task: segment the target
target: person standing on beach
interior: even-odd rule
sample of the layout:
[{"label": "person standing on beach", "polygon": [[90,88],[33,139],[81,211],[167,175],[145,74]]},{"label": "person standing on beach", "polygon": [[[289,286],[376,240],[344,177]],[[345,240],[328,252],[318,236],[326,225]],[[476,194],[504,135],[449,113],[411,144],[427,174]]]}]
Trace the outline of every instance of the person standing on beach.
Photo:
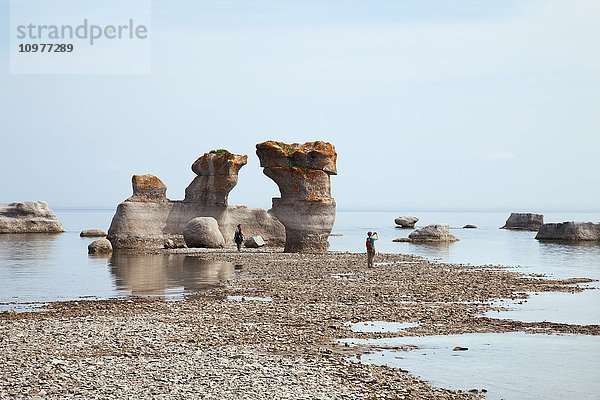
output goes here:
[{"label": "person standing on beach", "polygon": [[378,240],[378,233],[376,232],[367,232],[366,246],[367,250],[367,266],[369,267],[373,267],[374,265],[375,249],[375,240]]},{"label": "person standing on beach", "polygon": [[239,224],[237,225],[237,229],[234,236],[234,240],[237,246],[238,251],[241,251],[241,246],[243,242],[244,238],[244,235],[242,231],[242,226],[243,225]]}]

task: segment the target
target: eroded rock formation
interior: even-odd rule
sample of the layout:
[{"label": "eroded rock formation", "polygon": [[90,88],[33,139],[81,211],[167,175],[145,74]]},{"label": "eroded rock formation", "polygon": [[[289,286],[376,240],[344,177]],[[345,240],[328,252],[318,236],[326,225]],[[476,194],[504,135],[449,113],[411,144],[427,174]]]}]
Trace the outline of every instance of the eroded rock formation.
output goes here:
[{"label": "eroded rock formation", "polygon": [[302,144],[287,144],[280,142],[269,141],[255,145],[263,172],[278,185],[282,197],[273,199],[271,211],[285,227],[286,238],[284,252],[323,253],[327,251],[329,245],[328,238],[334,223],[336,205],[334,200],[331,196],[330,181],[330,175],[337,175],[336,162],[337,154],[333,145],[329,143],[319,141]]},{"label": "eroded rock formation", "polygon": [[228,202],[228,193],[237,185],[238,179],[238,172],[247,162],[247,155],[237,155],[223,151],[207,153],[196,160],[192,165],[192,170],[197,176],[185,190],[185,197],[184,201],[200,203],[207,205],[217,205],[226,206]]},{"label": "eroded rock formation", "polygon": [[574,222],[555,223],[546,223],[541,226],[535,238],[539,240],[553,240],[576,241],[600,241],[600,223],[588,222]]},{"label": "eroded rock formation", "polygon": [[238,224],[243,224],[245,233],[250,236],[261,235],[270,246],[283,245],[285,232],[283,225],[272,215],[263,209],[253,209],[242,206],[228,206],[227,201],[228,194],[237,183],[237,174],[247,160],[247,156],[237,155],[225,152],[207,153],[193,163],[192,170],[198,175],[186,190],[186,198],[182,201],[171,201],[166,196],[166,187],[157,177],[150,175],[135,175],[132,180],[133,186],[133,196],[118,205],[107,236],[115,249],[141,249],[151,247],[163,247],[167,241],[172,240],[174,247],[184,246],[183,232],[187,223],[197,217],[211,217],[215,219],[227,245],[233,245],[234,232]]},{"label": "eroded rock formation", "polygon": [[526,230],[537,231],[544,223],[544,217],[542,214],[526,213],[511,213],[505,224],[501,229]]},{"label": "eroded rock formation", "polygon": [[30,202],[24,202],[5,204],[0,204],[0,233],[59,233],[64,232],[63,226],[54,212],[50,209],[45,201],[32,201]]}]

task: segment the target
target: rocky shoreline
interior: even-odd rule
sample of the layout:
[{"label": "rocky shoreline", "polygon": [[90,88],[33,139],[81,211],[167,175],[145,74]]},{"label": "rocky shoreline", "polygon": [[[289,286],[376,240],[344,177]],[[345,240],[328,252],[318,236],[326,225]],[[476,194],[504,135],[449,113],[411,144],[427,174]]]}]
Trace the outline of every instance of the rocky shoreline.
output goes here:
[{"label": "rocky shoreline", "polygon": [[[91,301],[56,302],[41,312],[0,312],[0,398],[192,398],[225,399],[233,398],[390,399],[469,399],[483,397],[481,393],[461,392],[437,388],[403,370],[362,364],[350,359],[370,349],[341,346],[336,339],[486,332],[571,333],[600,335],[600,325],[574,325],[544,322],[534,323],[479,317],[485,311],[497,308],[490,301],[500,298],[528,298],[527,292],[560,291],[572,292],[583,290],[572,284],[590,281],[582,278],[558,281],[514,272],[500,266],[477,266],[437,263],[406,255],[378,254],[376,268],[367,268],[364,254],[330,253],[322,255],[292,254],[262,249],[236,253],[228,248],[220,251],[195,249],[155,250],[162,253],[184,253],[204,259],[230,262],[236,265],[236,275],[212,289],[187,296],[186,301],[170,301],[158,298],[133,298]],[[347,323],[373,320],[421,323],[398,333],[352,332]],[[231,301],[228,296],[273,299],[269,301],[252,300]]]}]

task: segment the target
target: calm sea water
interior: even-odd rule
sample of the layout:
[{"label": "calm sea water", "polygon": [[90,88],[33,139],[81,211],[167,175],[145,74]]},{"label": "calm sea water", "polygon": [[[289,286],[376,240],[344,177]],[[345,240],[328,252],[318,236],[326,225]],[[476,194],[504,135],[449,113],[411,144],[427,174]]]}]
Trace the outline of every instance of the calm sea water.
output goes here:
[{"label": "calm sea water", "polygon": [[[0,309],[28,310],[49,301],[130,296],[160,296],[170,299],[178,299],[220,284],[244,267],[228,263],[207,261],[197,257],[181,255],[129,255],[116,253],[111,257],[88,256],[86,247],[94,238],[79,238],[80,230],[92,228],[108,229],[115,210],[59,210],[57,214],[67,231],[57,235],[0,235]],[[491,399],[535,399],[596,398],[600,390],[600,369],[596,366],[600,356],[598,337],[512,334],[438,336],[382,340],[380,344],[416,344],[422,349],[399,354],[386,351],[363,357],[363,361],[400,367],[431,381],[435,385],[465,390],[486,388]],[[500,230],[510,212],[404,212],[400,213],[380,212],[338,212],[333,232],[344,235],[330,237],[331,251],[363,252],[366,231],[378,231],[380,238],[376,247],[379,252],[413,254],[445,262],[474,264],[502,264],[526,273],[542,273],[555,278],[587,277],[600,280],[600,244],[569,244],[537,242],[534,232]],[[598,282],[585,285],[593,289],[580,293],[535,293],[522,305],[504,301],[512,310],[490,315],[528,321],[548,321],[583,324],[600,324],[600,293]],[[400,215],[413,215],[420,218],[417,227],[433,223],[448,223],[460,241],[451,244],[435,245],[391,242],[394,238],[407,236],[413,230],[395,229],[394,218]],[[579,221],[600,221],[600,213],[545,213],[546,222]],[[450,349],[457,345],[469,347],[469,351],[458,354]],[[460,229],[467,224],[475,224],[479,229]]]},{"label": "calm sea water", "polygon": [[[430,381],[433,385],[458,390],[487,389],[486,399],[531,400],[545,399],[562,400],[569,399],[588,400],[597,399],[600,391],[600,369],[597,364],[600,357],[600,340],[597,336],[574,335],[545,335],[514,332],[499,334],[473,334],[365,340],[349,339],[341,341],[373,345],[380,347],[410,345],[419,347],[409,351],[379,350],[361,357],[361,362],[399,367]],[[457,346],[467,348],[467,351],[452,351]]]},{"label": "calm sea water", "polygon": [[[94,238],[79,238],[82,229],[97,228],[108,230],[115,210],[75,210],[57,209],[57,214],[66,230],[64,234],[52,235],[39,234],[11,235],[0,235],[0,303],[17,303],[0,305],[0,309],[17,308],[24,303],[85,298],[104,298],[132,295],[152,295],[179,296],[217,283],[231,274],[234,267],[217,263],[211,264],[196,257],[174,256],[122,255],[116,254],[112,258],[89,256],[86,247]],[[600,244],[566,244],[537,242],[534,232],[509,231],[500,229],[508,216],[509,212],[404,212],[403,215],[414,215],[420,218],[417,227],[437,222],[448,223],[460,241],[451,244],[435,245],[391,242],[394,238],[407,236],[412,230],[395,228],[394,219],[400,213],[380,212],[348,212],[338,211],[333,232],[344,235],[330,237],[330,251],[364,252],[364,241],[366,230],[378,231],[380,238],[376,245],[379,252],[408,253],[446,262],[479,264],[498,264],[514,266],[520,271],[547,274],[555,278],[587,277],[600,280]],[[519,305],[519,319],[579,323],[599,323],[600,298],[597,290],[582,294],[541,294],[523,305]],[[581,221],[600,221],[600,213],[586,213],[547,214],[546,221],[576,220]],[[479,229],[459,229],[466,224],[475,224]],[[587,304],[586,311],[578,307],[578,303]]]},{"label": "calm sea water", "polygon": [[[444,262],[478,265],[493,264],[511,266],[518,272],[542,274],[558,279],[582,277],[600,280],[600,243],[578,243],[541,242],[534,239],[536,232],[499,229],[509,216],[511,212],[407,212],[400,214],[385,212],[338,212],[333,232],[344,235],[330,238],[330,250],[341,251],[363,251],[367,231],[377,231],[380,238],[375,244],[378,252],[413,254]],[[523,304],[506,303],[513,309],[509,312],[488,314],[493,317],[518,319],[524,321],[546,321],[581,324],[600,324],[600,286],[598,282],[582,285],[594,289],[581,293],[543,293],[533,296]],[[411,215],[420,218],[416,227],[437,223],[447,223],[459,241],[446,244],[436,244],[393,242],[395,238],[408,236],[413,230],[395,228],[394,218],[401,215]],[[545,213],[545,222],[582,221],[600,221],[600,213]],[[467,224],[475,224],[478,229],[461,229]]]},{"label": "calm sea water", "polygon": [[[600,337],[578,335],[532,335],[521,333],[476,334],[371,340],[347,340],[379,346],[417,345],[419,349],[406,352],[378,350],[361,358],[362,362],[399,367],[428,380],[436,386],[465,390],[486,388],[488,399],[554,399],[597,399],[600,392]],[[510,212],[405,212],[401,214],[374,213],[338,213],[334,231],[345,236],[330,238],[331,250],[344,251],[362,251],[367,231],[377,231],[380,237],[377,246],[378,251],[384,252],[413,254],[444,262],[478,265],[495,264],[511,266],[517,271],[529,273],[541,273],[553,278],[587,277],[600,280],[600,244],[594,243],[575,244],[540,242],[534,239],[536,232],[500,230]],[[528,321],[548,321],[579,324],[600,324],[600,293],[598,282],[582,285],[593,288],[580,293],[548,293],[532,294],[529,300],[521,305],[508,301],[503,302],[511,311],[491,312],[487,316]],[[400,215],[413,215],[420,218],[417,227],[435,223],[448,223],[459,242],[435,245],[391,242],[396,237],[407,237],[412,230],[394,228],[393,219]],[[582,221],[600,221],[600,213],[545,213],[545,222]],[[385,331],[394,325],[383,321],[374,324],[358,325],[357,330]],[[455,346],[468,347],[469,351],[461,352],[452,351]],[[461,229],[465,224],[475,224],[479,229]]]}]

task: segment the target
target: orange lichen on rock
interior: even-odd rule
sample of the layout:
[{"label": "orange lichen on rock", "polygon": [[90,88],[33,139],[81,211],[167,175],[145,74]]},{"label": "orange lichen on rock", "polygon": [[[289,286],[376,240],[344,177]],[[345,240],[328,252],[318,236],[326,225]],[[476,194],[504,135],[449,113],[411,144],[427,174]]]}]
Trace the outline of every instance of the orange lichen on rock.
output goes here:
[{"label": "orange lichen on rock", "polygon": [[166,194],[167,187],[160,179],[153,175],[148,174],[144,175],[133,175],[132,179],[133,195],[125,201],[136,202],[157,202],[168,201]]},{"label": "orange lichen on rock", "polygon": [[301,200],[311,197],[326,198],[331,198],[330,187],[330,176],[323,171],[317,170],[308,170],[295,167],[273,167],[271,168],[265,168],[263,172],[277,184],[280,190],[281,198]]},{"label": "orange lichen on rock", "polygon": [[308,197],[304,200],[316,202],[321,202],[325,200],[328,200],[329,198],[318,197],[310,196],[312,197]]},{"label": "orange lichen on rock", "polygon": [[292,166],[296,167],[323,171],[330,175],[336,175],[337,171],[336,167],[337,155],[335,148],[332,144],[326,142],[318,141],[301,144],[296,143],[288,144],[281,142],[271,141],[267,141],[256,145],[257,150],[257,154],[260,160],[261,166],[266,168],[273,167],[277,167]]},{"label": "orange lichen on rock", "polygon": [[192,171],[200,176],[219,175],[236,175],[243,166],[247,164],[247,155],[238,155],[231,153],[206,153],[197,159],[192,165]]}]

